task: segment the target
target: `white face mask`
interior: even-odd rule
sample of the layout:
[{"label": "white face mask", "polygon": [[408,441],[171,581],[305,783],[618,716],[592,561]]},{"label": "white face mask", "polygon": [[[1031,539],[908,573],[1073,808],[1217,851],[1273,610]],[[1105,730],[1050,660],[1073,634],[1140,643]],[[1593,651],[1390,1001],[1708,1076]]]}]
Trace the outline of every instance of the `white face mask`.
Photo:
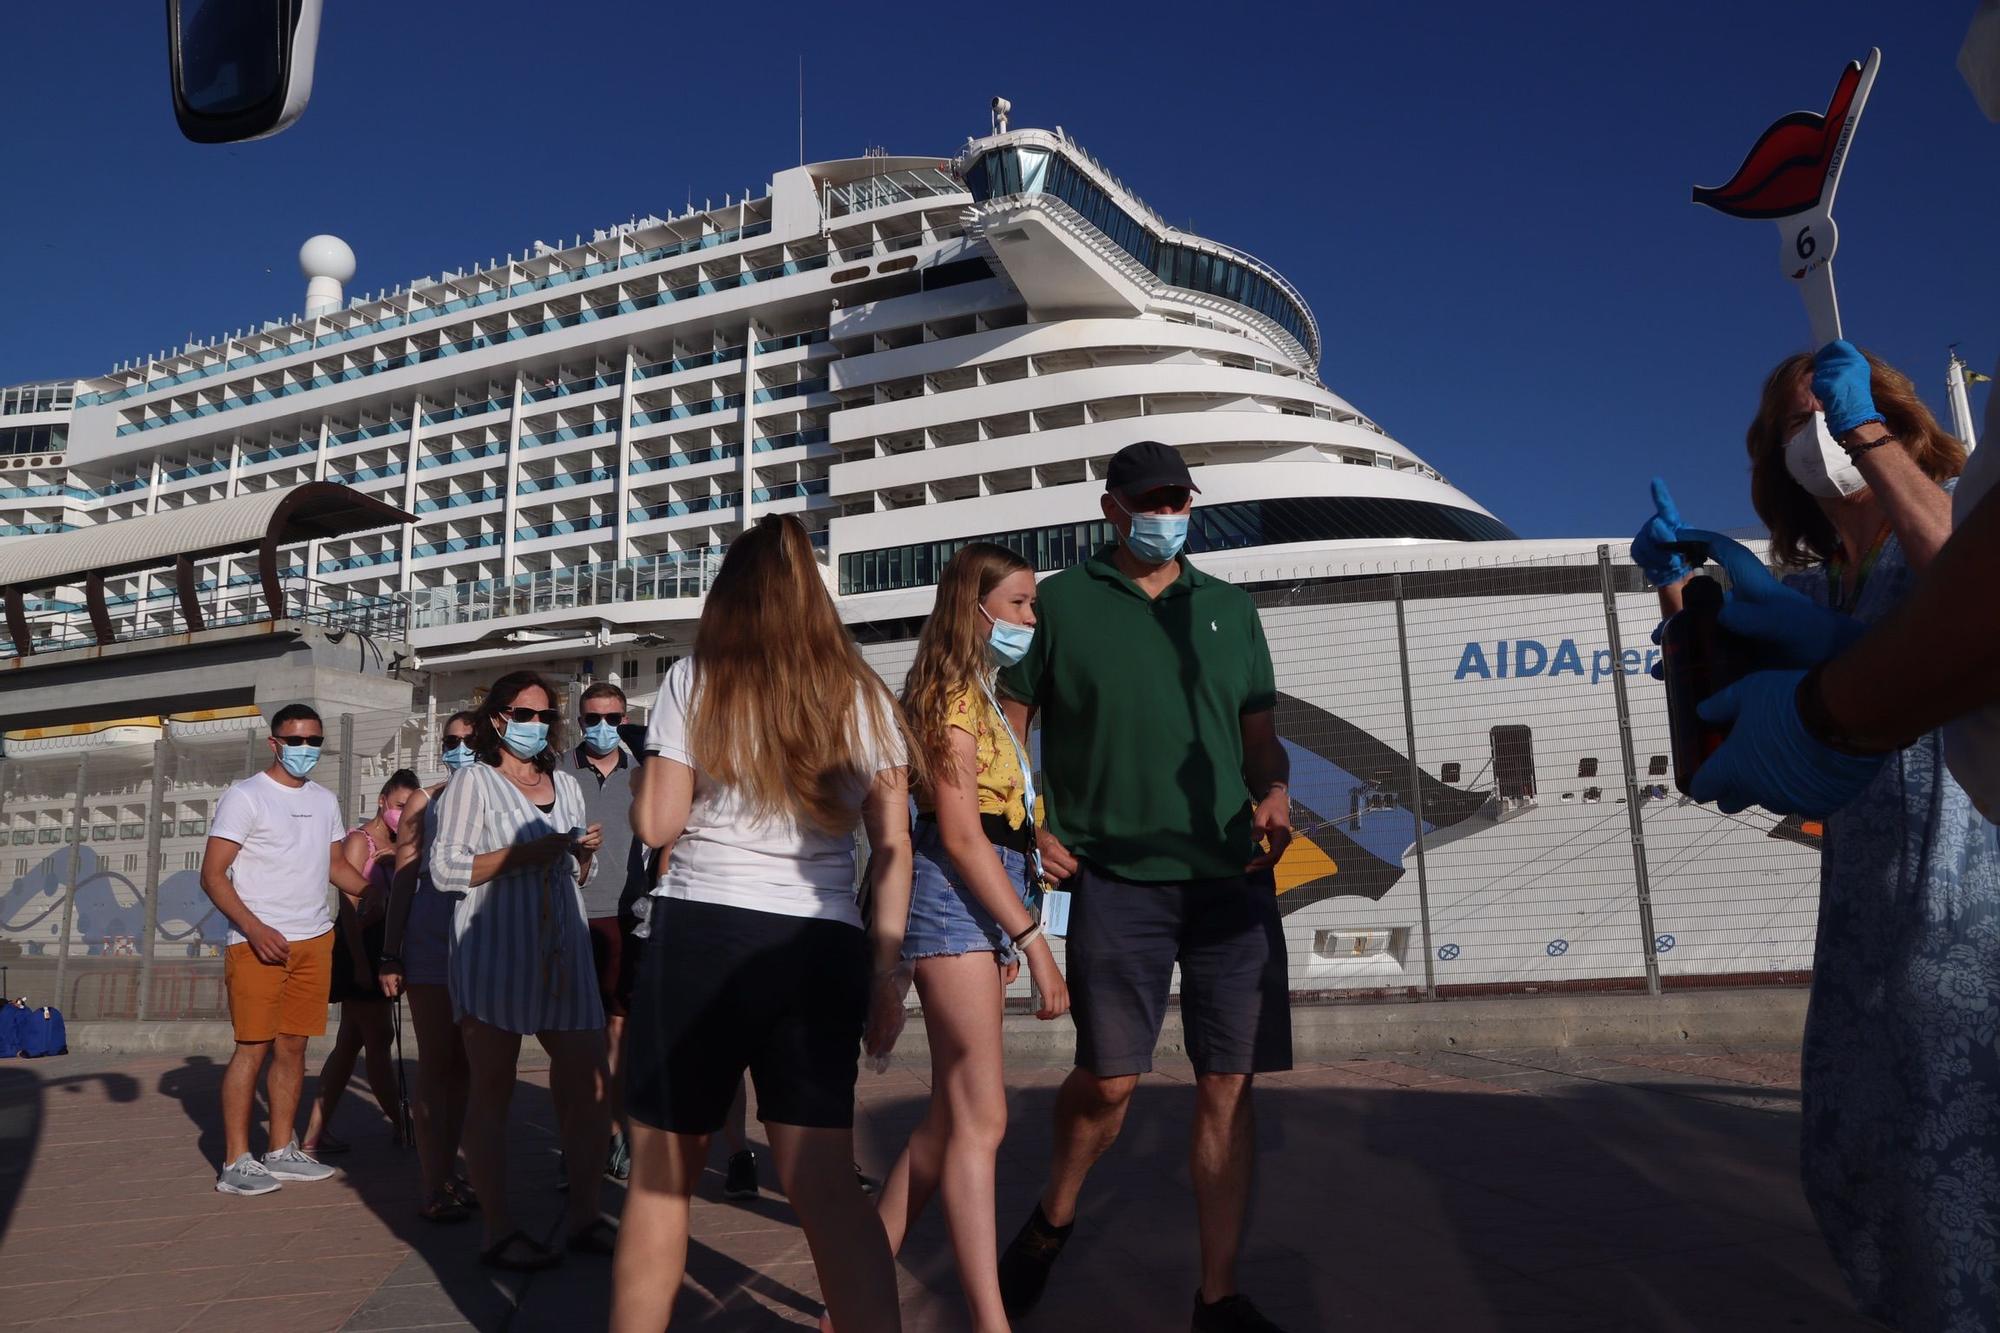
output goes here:
[{"label": "white face mask", "polygon": [[1867,484],[1844,449],[1830,435],[1823,412],[1814,412],[1812,419],[1787,439],[1784,448],[1785,465],[1792,478],[1815,497],[1832,499],[1848,496],[1866,488]]}]

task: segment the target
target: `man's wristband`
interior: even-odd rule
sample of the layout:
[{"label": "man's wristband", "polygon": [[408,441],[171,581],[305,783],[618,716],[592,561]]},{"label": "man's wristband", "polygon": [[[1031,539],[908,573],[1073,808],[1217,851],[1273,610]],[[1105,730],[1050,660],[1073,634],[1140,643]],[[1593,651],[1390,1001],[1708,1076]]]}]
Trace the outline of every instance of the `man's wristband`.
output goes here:
[{"label": "man's wristband", "polygon": [[1808,670],[1800,682],[1795,693],[1795,703],[1803,729],[1815,741],[1841,754],[1864,757],[1888,753],[1887,749],[1866,746],[1850,737],[1830,712],[1824,699],[1822,679],[1826,663],[1821,663]]}]

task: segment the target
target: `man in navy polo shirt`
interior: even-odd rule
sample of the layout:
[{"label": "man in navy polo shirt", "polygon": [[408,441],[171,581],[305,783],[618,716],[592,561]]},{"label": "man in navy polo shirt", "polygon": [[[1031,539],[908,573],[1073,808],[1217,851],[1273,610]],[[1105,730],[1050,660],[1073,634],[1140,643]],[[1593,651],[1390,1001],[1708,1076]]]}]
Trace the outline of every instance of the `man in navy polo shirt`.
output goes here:
[{"label": "man in navy polo shirt", "polygon": [[1039,713],[1048,811],[1040,834],[1044,865],[1073,892],[1066,963],[1078,1038],[1076,1064],[1057,1101],[1052,1170],[1035,1212],[1001,1260],[1002,1291],[1010,1316],[1032,1308],[1071,1229],[1084,1176],[1116,1139],[1139,1075],[1150,1070],[1176,962],[1182,973],[1181,1012],[1198,1087],[1192,1160],[1202,1255],[1202,1282],[1194,1303],[1195,1332],[1275,1329],[1234,1286],[1253,1167],[1251,1077],[1292,1066],[1286,958],[1272,868],[1290,840],[1288,760],[1275,731],[1275,678],[1259,615],[1247,593],[1199,572],[1182,555],[1196,486],[1176,450],[1147,440],[1127,446],[1111,459],[1102,509],[1121,541],[1040,585],[1035,638],[1026,656],[999,678],[1010,722],[1022,736]]}]

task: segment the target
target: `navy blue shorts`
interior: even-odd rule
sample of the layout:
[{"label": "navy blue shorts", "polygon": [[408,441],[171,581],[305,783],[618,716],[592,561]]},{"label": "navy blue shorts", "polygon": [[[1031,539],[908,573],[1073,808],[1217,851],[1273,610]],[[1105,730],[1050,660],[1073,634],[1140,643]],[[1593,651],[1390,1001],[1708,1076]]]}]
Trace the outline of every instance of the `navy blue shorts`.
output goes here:
[{"label": "navy blue shorts", "polygon": [[1073,892],[1065,967],[1078,1037],[1076,1064],[1102,1079],[1149,1072],[1169,999],[1174,965],[1181,968],[1180,1002],[1187,1052],[1197,1074],[1251,1074],[1283,1071],[1293,1067],[1286,950],[1272,873],[1173,883],[1139,883],[1120,880],[1086,864],[1062,886]]}]

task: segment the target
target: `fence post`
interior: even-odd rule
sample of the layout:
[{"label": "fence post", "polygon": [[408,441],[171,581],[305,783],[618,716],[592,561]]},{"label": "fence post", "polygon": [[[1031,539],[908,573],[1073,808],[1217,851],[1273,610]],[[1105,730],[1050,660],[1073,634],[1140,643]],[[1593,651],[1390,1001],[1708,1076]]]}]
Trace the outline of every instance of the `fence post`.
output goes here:
[{"label": "fence post", "polygon": [[151,1019],[151,986],[158,921],[158,893],[161,876],[162,842],[161,821],[172,753],[172,742],[163,735],[154,746],[153,779],[148,797],[147,822],[146,873],[144,883],[144,924],[141,945],[137,1016],[142,1022]]},{"label": "fence post", "polygon": [[1408,774],[1415,846],[1426,999],[1436,1000],[1435,963],[1428,895],[1422,778],[1418,756],[1406,629],[1403,579],[1400,573],[1391,576],[1395,608],[1406,744],[1409,767]]},{"label": "fence post", "polygon": [[1599,545],[1598,558],[1609,646],[1612,656],[1614,692],[1634,866],[1635,884],[1648,992],[1657,996],[1662,992],[1633,742],[1629,701],[1623,666],[1623,650],[1609,546]]},{"label": "fence post", "polygon": [[69,868],[57,957],[54,985],[55,996],[46,1002],[72,1011],[75,1007],[67,1004],[64,991],[70,943],[72,939],[77,885],[81,870],[81,856],[87,832],[86,817],[87,782],[87,755],[79,756],[77,772],[77,790],[73,813],[74,840],[70,844]]},{"label": "fence post", "polygon": [[351,712],[340,714],[339,727],[340,761],[338,802],[341,812],[343,828],[350,827],[353,821],[351,817],[356,806],[353,784],[355,770],[353,749],[354,717]]}]

